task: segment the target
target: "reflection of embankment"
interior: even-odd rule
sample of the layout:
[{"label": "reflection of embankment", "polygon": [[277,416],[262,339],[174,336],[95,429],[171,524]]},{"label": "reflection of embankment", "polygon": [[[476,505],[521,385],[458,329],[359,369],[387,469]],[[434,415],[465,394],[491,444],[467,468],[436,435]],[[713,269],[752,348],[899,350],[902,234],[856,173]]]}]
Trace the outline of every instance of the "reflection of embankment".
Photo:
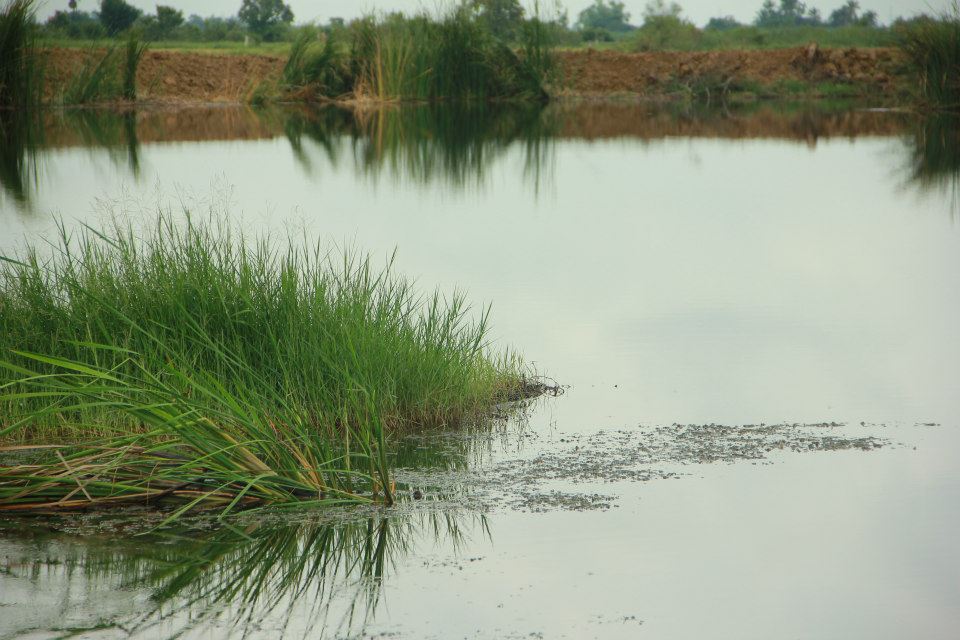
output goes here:
[{"label": "reflection of embankment", "polygon": [[854,138],[864,136],[900,136],[908,130],[910,120],[904,113],[844,109],[832,110],[803,104],[761,103],[734,109],[674,109],[643,104],[606,102],[588,104],[558,104],[550,107],[551,114],[557,120],[557,137],[589,140],[626,137],[650,140],[665,138],[770,139],[794,140],[814,144],[818,139],[837,137]]},{"label": "reflection of embankment", "polygon": [[854,109],[849,104],[758,102],[727,108],[645,104],[634,102],[581,102],[534,105],[388,107],[356,111],[335,107],[306,107],[255,109],[239,106],[150,109],[120,113],[103,110],[52,111],[45,113],[43,125],[35,134],[6,136],[13,143],[4,145],[2,182],[16,201],[30,199],[29,176],[36,176],[31,155],[40,148],[101,147],[118,157],[127,155],[132,173],[137,173],[138,149],[142,144],[286,138],[297,161],[310,173],[325,165],[353,164],[358,173],[373,179],[396,178],[423,183],[441,181],[457,188],[485,183],[488,168],[508,153],[520,152],[528,181],[538,186],[549,174],[556,142],[570,140],[632,139],[646,141],[675,138],[709,138],[725,140],[774,139],[812,145],[830,138],[897,137],[911,139],[915,154],[910,180],[924,189],[944,184],[944,177],[955,180],[957,168],[952,159],[956,136],[945,127],[903,112]]},{"label": "reflection of embankment", "polygon": [[[457,110],[414,107],[355,112],[334,108],[255,109],[238,106],[151,109],[123,114],[106,111],[48,112],[44,120],[44,146],[53,148],[78,146],[126,144],[125,132],[107,123],[133,117],[138,143],[252,140],[288,136],[292,133],[326,137],[340,135],[369,138],[381,151],[386,143],[398,144],[400,135],[405,135],[410,143],[424,144],[411,138],[414,133],[441,134],[446,142],[474,140],[481,137],[509,142],[521,138],[541,137],[590,140],[625,136],[646,139],[682,137],[745,139],[750,138],[774,138],[808,142],[830,137],[895,136],[906,133],[911,123],[907,114],[885,111],[851,110],[845,106],[833,109],[807,104],[759,103],[734,109],[674,108],[644,104],[616,102],[557,103],[544,108],[477,108]],[[108,135],[90,135],[93,128]]]}]

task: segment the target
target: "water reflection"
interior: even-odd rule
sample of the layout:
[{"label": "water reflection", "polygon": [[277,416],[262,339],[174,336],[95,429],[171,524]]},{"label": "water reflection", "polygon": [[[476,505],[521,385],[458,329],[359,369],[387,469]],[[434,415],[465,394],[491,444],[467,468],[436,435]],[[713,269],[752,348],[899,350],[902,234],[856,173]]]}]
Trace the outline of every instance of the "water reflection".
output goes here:
[{"label": "water reflection", "polygon": [[524,181],[536,191],[552,179],[558,140],[636,140],[646,144],[669,138],[772,139],[795,141],[813,147],[822,139],[868,136],[901,137],[909,141],[913,162],[909,179],[922,189],[939,188],[956,182],[956,119],[940,117],[919,121],[908,114],[855,109],[846,104],[760,103],[729,108],[606,102],[596,103],[567,103],[546,105],[502,105],[453,108],[446,106],[395,107],[357,110],[297,107],[256,110],[244,107],[215,107],[117,112],[102,110],[49,111],[27,124],[10,112],[0,115],[3,139],[0,175],[3,189],[20,209],[29,209],[31,195],[56,186],[45,182],[42,172],[44,157],[60,149],[83,148],[108,157],[118,175],[139,178],[144,145],[214,141],[287,139],[293,156],[308,175],[321,179],[326,167],[348,166],[373,183],[384,180],[442,185],[458,190],[488,186],[490,168],[509,153],[519,153]]},{"label": "water reflection", "polygon": [[960,216],[960,120],[957,116],[944,114],[927,117],[917,124],[913,139],[913,150],[910,167],[910,180],[922,190],[944,194],[949,198],[951,215]]},{"label": "water reflection", "polygon": [[0,110],[0,186],[20,207],[26,203],[31,191],[37,187],[37,172],[36,151],[39,146],[39,139],[43,132],[43,128],[35,117],[16,111]]},{"label": "water reflection", "polygon": [[[71,630],[117,627],[134,636],[175,637],[201,630],[220,629],[219,635],[247,635],[251,629],[308,632],[313,637],[361,632],[382,603],[381,585],[398,563],[417,553],[418,545],[441,546],[456,554],[473,534],[490,537],[485,517],[447,510],[443,512],[428,509],[416,511],[371,512],[365,517],[340,515],[341,519],[249,517],[236,526],[132,538],[112,535],[71,539],[60,535],[55,537],[37,526],[3,533],[7,538],[0,580],[15,598],[25,582],[51,601],[52,609],[18,610],[0,624],[0,635],[6,637],[32,629]],[[105,612],[102,602],[115,599],[126,604]],[[144,595],[134,603],[118,595],[133,592]],[[109,522],[95,525],[100,529],[111,526]]]}]

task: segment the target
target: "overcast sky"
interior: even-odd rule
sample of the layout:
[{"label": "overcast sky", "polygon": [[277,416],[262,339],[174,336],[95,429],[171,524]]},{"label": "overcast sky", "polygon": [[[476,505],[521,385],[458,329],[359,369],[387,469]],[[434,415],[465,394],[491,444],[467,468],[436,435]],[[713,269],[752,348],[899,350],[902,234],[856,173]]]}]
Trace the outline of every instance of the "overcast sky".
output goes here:
[{"label": "overcast sky", "polygon": [[[412,12],[425,8],[431,10],[449,5],[449,0],[288,0],[298,23],[312,21],[326,22],[331,17],[353,18],[369,12],[390,11],[398,10]],[[731,15],[744,22],[751,21],[764,0],[678,0],[688,17],[701,26],[712,16]],[[907,16],[923,12],[939,12],[949,4],[950,0],[860,0],[861,8],[876,10],[882,22],[888,23],[898,16]],[[242,0],[160,0],[159,4],[172,6],[182,10],[185,16],[190,14],[227,16],[236,14]],[[834,9],[844,4],[845,0],[808,0],[807,7],[818,7],[825,18]],[[636,24],[642,21],[642,12],[647,0],[623,0],[632,17],[630,21]],[[575,22],[578,12],[591,4],[593,0],[562,0],[562,5],[568,9],[571,22]],[[42,16],[67,6],[67,0],[40,0]],[[148,12],[153,12],[158,0],[127,0]],[[79,9],[90,11],[97,9],[100,0],[79,0]],[[541,0],[541,6],[551,6],[555,0]],[[532,6],[532,0],[520,0],[526,6]]]}]

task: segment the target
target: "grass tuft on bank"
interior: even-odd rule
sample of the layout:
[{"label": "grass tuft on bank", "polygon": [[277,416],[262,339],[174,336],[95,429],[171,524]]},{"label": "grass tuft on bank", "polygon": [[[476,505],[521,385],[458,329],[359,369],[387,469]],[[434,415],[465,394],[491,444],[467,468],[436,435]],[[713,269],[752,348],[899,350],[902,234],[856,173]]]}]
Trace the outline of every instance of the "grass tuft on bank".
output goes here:
[{"label": "grass tuft on bank", "polygon": [[222,222],[176,224],[163,216],[142,238],[124,224],[72,234],[62,227],[59,240],[43,250],[33,247],[1,263],[0,285],[0,437],[13,445],[0,450],[0,511],[84,508],[134,502],[174,502],[179,514],[198,507],[214,507],[225,513],[241,507],[393,499],[387,438],[395,430],[461,423],[497,402],[522,395],[524,381],[517,359],[490,353],[485,313],[474,322],[462,297],[418,296],[409,282],[355,254],[332,254],[320,246],[291,239],[280,245],[231,233]]},{"label": "grass tuft on bank", "polygon": [[548,30],[537,18],[524,23],[519,48],[515,49],[493,35],[484,21],[462,6],[437,19],[423,15],[412,17],[394,14],[381,18],[369,17],[332,32],[321,41],[305,35],[294,43],[283,73],[282,88],[286,94],[323,99],[351,98],[380,101],[410,101],[518,99],[543,100],[547,98],[546,86],[553,77],[555,67]]},{"label": "grass tuft on bank", "polygon": [[926,19],[917,21],[902,32],[901,48],[906,54],[919,80],[919,93],[924,105],[930,109],[960,112],[960,3],[955,2],[951,10],[936,19]]},{"label": "grass tuft on bank", "polygon": [[0,10],[0,108],[11,109],[25,109],[36,106],[41,101],[42,85],[42,65],[36,40],[34,21],[34,0],[9,0]]}]

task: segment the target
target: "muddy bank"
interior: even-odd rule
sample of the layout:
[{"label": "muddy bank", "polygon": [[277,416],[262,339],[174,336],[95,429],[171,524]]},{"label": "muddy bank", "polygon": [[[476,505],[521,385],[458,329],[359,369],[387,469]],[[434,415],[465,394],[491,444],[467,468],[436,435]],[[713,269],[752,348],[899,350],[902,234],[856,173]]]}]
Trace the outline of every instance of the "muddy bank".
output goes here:
[{"label": "muddy bank", "polygon": [[[815,47],[764,51],[622,53],[609,51],[580,50],[559,52],[561,84],[553,89],[554,96],[569,98],[628,97],[648,99],[709,98],[734,95],[751,97],[865,95],[893,99],[902,94],[906,79],[904,60],[895,49],[821,49]],[[247,103],[260,85],[278,79],[285,59],[266,55],[232,55],[209,52],[147,51],[140,64],[137,80],[139,100],[151,103]],[[53,102],[92,53],[88,51],[60,48],[49,50],[46,77],[46,97]]]},{"label": "muddy bank", "polygon": [[560,95],[587,97],[604,97],[615,95],[650,97],[691,94],[701,97],[719,97],[726,93],[753,94],[759,97],[805,94],[823,95],[856,94],[895,97],[902,91],[906,73],[905,61],[896,49],[823,49],[811,44],[811,47],[760,51],[733,51],[626,53],[590,50],[559,53],[565,80]]}]

